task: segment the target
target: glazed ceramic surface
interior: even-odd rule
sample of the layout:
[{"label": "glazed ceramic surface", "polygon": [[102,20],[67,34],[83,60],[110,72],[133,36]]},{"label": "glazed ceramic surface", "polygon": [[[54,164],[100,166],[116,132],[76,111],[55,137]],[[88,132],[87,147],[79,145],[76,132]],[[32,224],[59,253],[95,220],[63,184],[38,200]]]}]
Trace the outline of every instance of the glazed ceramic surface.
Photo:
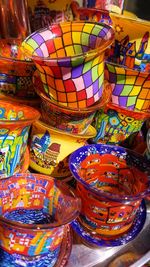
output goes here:
[{"label": "glazed ceramic surface", "polygon": [[24,154],[26,150],[28,138],[29,130],[31,125],[34,121],[40,117],[40,113],[36,110],[30,107],[26,106],[18,105],[14,103],[10,103],[5,101],[0,101],[0,159],[1,157],[0,164],[0,178],[6,178],[12,175],[20,170],[20,166],[24,160]]},{"label": "glazed ceramic surface", "polygon": [[109,26],[104,24],[98,24],[91,22],[63,22],[65,23],[55,24],[47,28],[44,28],[31,34],[22,44],[22,48],[27,56],[31,58],[35,63],[40,75],[46,95],[50,98],[65,106],[76,108],[85,108],[90,106],[99,100],[102,95],[104,78],[104,53],[108,46],[112,43],[114,35],[113,29]]},{"label": "glazed ceramic surface", "polygon": [[1,193],[0,198],[1,213],[0,220],[0,232],[1,240],[0,247],[10,254],[18,254],[23,255],[26,257],[33,257],[39,255],[43,256],[47,254],[48,256],[53,258],[53,263],[55,263],[60,252],[62,242],[67,230],[68,224],[77,217],[80,209],[80,200],[74,196],[67,186],[57,183],[53,178],[37,174],[19,174],[8,179],[2,180],[0,182]]},{"label": "glazed ceramic surface", "polygon": [[124,245],[133,240],[140,232],[143,228],[146,218],[146,207],[144,202],[143,200],[138,210],[137,211],[135,218],[130,229],[125,233],[118,237],[119,236],[110,237],[109,239],[98,235],[96,233],[87,231],[79,222],[78,219],[73,222],[71,224],[73,228],[81,238],[84,244],[89,245],[87,246],[106,247],[112,247],[117,246]]},{"label": "glazed ceramic surface", "polygon": [[112,87],[112,103],[113,103],[122,107],[126,107],[128,109],[133,110],[144,111],[148,111],[150,106],[150,92],[149,88],[150,78],[150,74],[147,72],[143,72],[136,70],[127,68],[123,66],[116,64],[108,62],[106,62],[105,69],[105,77],[111,85]]},{"label": "glazed ceramic surface", "polygon": [[78,148],[85,145],[86,144],[86,140],[96,135],[96,131],[92,126],[88,126],[90,127],[84,135],[75,135],[63,132],[54,128],[49,126],[41,121],[36,121],[33,125],[30,138],[31,138],[30,145],[30,167],[35,170],[41,173],[46,174],[51,174],[54,170],[58,163],[64,159],[70,154]]},{"label": "glazed ceramic surface", "polygon": [[11,39],[1,39],[0,42],[0,93],[17,97],[30,99],[35,97],[36,96],[33,85],[32,80],[32,76],[36,68],[33,62],[26,60],[23,54],[20,49],[21,43],[21,41],[16,39],[15,40]]},{"label": "glazed ceramic surface", "polygon": [[123,108],[117,105],[111,104],[113,103],[108,103],[103,110],[97,111],[94,118],[92,125],[96,128],[97,132],[97,134],[93,139],[94,143],[95,142],[110,144],[119,144],[126,139],[130,135],[141,130],[141,128],[145,120],[150,117],[150,113],[142,112],[137,112]]},{"label": "glazed ceramic surface", "polygon": [[112,90],[110,85],[106,82],[104,86],[104,91],[101,98],[100,99],[96,104],[92,106],[82,110],[78,109],[69,108],[62,106],[58,105],[57,102],[50,100],[44,93],[43,86],[39,77],[39,76],[35,75],[34,77],[35,79],[34,84],[37,94],[42,98],[41,107],[42,120],[49,125],[72,134],[84,134],[87,130],[90,124],[91,124],[95,113],[97,109],[103,108],[110,99]]},{"label": "glazed ceramic surface", "polygon": [[72,14],[70,8],[70,6],[71,0],[62,0],[64,1],[58,0],[33,0],[28,0],[28,11],[30,20],[31,28],[32,32],[41,28],[47,26],[51,25],[52,23],[56,23],[64,21],[68,21],[72,18]]},{"label": "glazed ceramic surface", "polygon": [[82,202],[82,208],[79,220],[83,227],[88,230],[93,232],[93,231],[102,236],[108,237],[120,235],[127,231],[131,227],[137,211],[141,202],[142,198],[150,193],[150,165],[141,155],[121,147],[98,144],[96,145],[90,145],[77,149],[70,157],[70,161],[69,165],[72,173],[77,181],[77,186],[76,191]]},{"label": "glazed ceramic surface", "polygon": [[[42,265],[45,267],[62,267],[66,266],[66,264],[70,255],[71,250],[72,246],[72,238],[70,230],[70,228],[69,226],[67,230],[64,234],[62,242],[59,253],[54,251],[53,253],[49,252],[48,254],[39,256],[30,257],[26,257],[19,254],[10,254],[7,252],[1,249],[0,250],[0,261],[3,267],[18,267],[18,264],[20,264],[19,266],[34,267],[41,267]],[[56,258],[57,256],[57,260]]]}]

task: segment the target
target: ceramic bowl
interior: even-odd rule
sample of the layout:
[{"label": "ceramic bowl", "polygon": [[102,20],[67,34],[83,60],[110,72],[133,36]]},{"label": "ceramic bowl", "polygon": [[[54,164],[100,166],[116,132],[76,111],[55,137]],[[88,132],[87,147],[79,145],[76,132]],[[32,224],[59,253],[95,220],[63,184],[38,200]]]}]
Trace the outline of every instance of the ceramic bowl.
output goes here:
[{"label": "ceramic bowl", "polygon": [[132,224],[142,199],[143,198],[150,194],[150,166],[148,161],[141,155],[122,147],[99,144],[95,145],[90,145],[80,148],[71,154],[69,162],[70,169],[77,182],[76,193],[81,197],[82,203],[82,209],[79,218],[80,223],[90,232],[94,232],[100,235],[107,237],[120,235],[129,230]]},{"label": "ceramic bowl", "polygon": [[29,99],[25,98],[25,99],[23,98],[11,96],[4,94],[0,93],[0,100],[8,101],[15,104],[30,106],[34,108],[39,109],[40,105],[40,98],[38,96],[34,99]]},{"label": "ceramic bowl", "polygon": [[45,93],[49,98],[56,101],[60,104],[68,107],[82,109],[91,106],[101,98],[103,90],[104,76],[104,60],[105,50],[110,46],[113,41],[114,33],[112,28],[106,24],[90,22],[77,22],[73,21],[71,22],[66,22],[49,26],[51,27],[44,28],[31,34],[30,36],[26,38],[22,44],[22,49],[28,58],[31,58],[34,62],[39,72]]},{"label": "ceramic bowl", "polygon": [[34,82],[35,90],[40,97],[41,99],[41,112],[42,120],[47,124],[51,126],[67,132],[69,133],[76,134],[84,134],[87,130],[90,124],[92,123],[96,110],[98,110],[106,105],[110,99],[111,95],[111,86],[107,83],[105,83],[104,87],[104,91],[99,101],[94,105],[85,109],[79,110],[81,109],[69,108],[60,105],[55,101],[49,99],[45,94],[43,89],[43,85],[39,77],[36,72],[36,74],[34,77]]},{"label": "ceramic bowl", "polygon": [[31,107],[27,106],[20,105],[12,102],[12,103],[5,101],[0,100],[0,160],[0,179],[9,177],[18,172],[22,163],[26,149],[27,145],[29,130],[32,123],[40,117],[40,113],[35,109]]},{"label": "ceramic bowl", "polygon": [[43,256],[50,253],[54,257],[52,266],[54,266],[58,256],[63,238],[69,223],[77,217],[80,210],[81,201],[77,198],[71,190],[69,192],[69,187],[55,181],[54,178],[38,174],[18,174],[7,179],[0,181],[1,194],[0,199],[1,212],[0,213],[0,236],[1,242],[0,244],[1,248],[10,254],[14,254],[16,253],[29,258],[37,256]]},{"label": "ceramic bowl", "polygon": [[30,139],[30,167],[34,170],[44,174],[51,174],[54,170],[58,163],[64,159],[70,154],[78,148],[86,144],[87,139],[88,139],[95,136],[96,135],[96,131],[94,127],[90,126],[89,127],[84,135],[70,134],[49,126],[41,121],[37,121],[33,124]]},{"label": "ceramic bowl", "polygon": [[22,98],[32,99],[36,97],[36,95],[32,81],[32,76],[36,68],[33,62],[29,60],[26,60],[25,57],[20,48],[21,44],[21,41],[16,39],[15,40],[11,39],[1,39],[0,42],[0,48],[1,46],[0,55],[0,93],[2,94],[9,95]]},{"label": "ceramic bowl", "polygon": [[97,134],[93,139],[94,142],[98,143],[115,144],[119,144],[126,139],[132,134],[140,131],[144,122],[145,121],[150,117],[150,113],[148,112],[141,112],[129,110],[127,109],[111,103],[108,103],[102,111],[102,109],[98,111],[95,115],[92,125],[96,128],[97,132]]}]

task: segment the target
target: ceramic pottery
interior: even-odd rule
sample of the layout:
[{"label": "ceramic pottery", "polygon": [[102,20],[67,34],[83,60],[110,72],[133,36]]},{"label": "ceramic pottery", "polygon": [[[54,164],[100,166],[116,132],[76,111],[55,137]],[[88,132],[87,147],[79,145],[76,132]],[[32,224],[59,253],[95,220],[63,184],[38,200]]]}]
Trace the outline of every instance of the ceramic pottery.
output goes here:
[{"label": "ceramic pottery", "polygon": [[32,32],[39,29],[50,25],[54,23],[58,23],[64,21],[68,21],[72,19],[72,14],[70,8],[70,6],[71,0],[62,0],[64,1],[58,0],[33,0],[28,0],[28,10],[30,21],[31,26],[31,30]]},{"label": "ceramic pottery", "polygon": [[71,8],[73,15],[74,20],[82,20],[87,21],[85,20],[92,21],[101,22],[110,25],[112,24],[111,19],[109,15],[109,12],[106,10],[99,9],[95,8],[90,8],[80,7],[77,1],[72,1],[71,6]]},{"label": "ceramic pottery", "polygon": [[0,41],[0,93],[17,97],[22,98],[32,99],[36,97],[36,93],[35,93],[32,81],[32,76],[36,68],[33,62],[28,60],[25,60],[25,58],[20,48],[21,42],[22,41],[15,39],[16,40],[2,39]]},{"label": "ceramic pottery", "polygon": [[40,75],[46,95],[51,99],[57,101],[59,104],[73,108],[80,108],[80,109],[88,107],[92,105],[99,100],[102,95],[104,78],[104,57],[105,51],[110,44],[112,43],[114,35],[113,29],[109,26],[104,24],[98,24],[91,22],[79,22],[66,22],[53,25],[35,32],[25,39],[25,40],[22,44],[22,48],[27,56],[33,60],[40,74]]},{"label": "ceramic pottery", "polygon": [[46,96],[44,92],[42,83],[39,77],[40,76],[35,75],[34,77],[35,79],[34,83],[35,89],[37,93],[41,98],[42,102],[41,103],[41,108],[42,120],[49,125],[72,134],[84,134],[87,130],[89,126],[92,122],[96,111],[97,110],[104,107],[108,102],[110,100],[111,94],[111,86],[107,83],[105,83],[104,88],[104,90],[102,96],[98,102],[94,105],[85,109],[79,110],[81,109],[75,109],[58,105],[59,104],[55,101],[51,100]]},{"label": "ceramic pottery", "polygon": [[97,142],[109,144],[118,144],[125,140],[130,135],[141,130],[141,128],[145,120],[150,117],[150,113],[142,112],[137,112],[123,108],[117,105],[111,104],[113,103],[108,103],[103,110],[99,110],[95,115],[92,125],[96,128],[97,132],[97,134],[93,139],[93,141],[97,143]]},{"label": "ceramic pottery", "polygon": [[112,103],[131,110],[146,111],[148,111],[150,106],[150,92],[149,88],[150,80],[150,73],[143,72],[136,70],[126,68],[123,66],[116,64],[108,62],[106,62],[105,69],[105,77],[111,85],[112,87]]},{"label": "ceramic pottery", "polygon": [[18,174],[2,181],[0,181],[0,190],[1,188],[0,203],[1,207],[0,212],[0,236],[1,242],[0,244],[1,248],[10,254],[19,254],[34,262],[34,256],[40,256],[40,257],[48,255],[52,257],[52,264],[49,266],[54,266],[55,263],[60,252],[62,242],[68,228],[68,224],[77,217],[80,209],[80,200],[76,197],[72,191],[69,191],[69,187],[55,181],[53,178],[38,174]]},{"label": "ceramic pottery", "polygon": [[132,224],[142,199],[150,193],[150,166],[144,157],[136,153],[121,147],[99,144],[95,145],[89,145],[78,149],[70,155],[69,165],[72,173],[77,181],[77,187],[76,189],[77,195],[81,197],[82,203],[82,209],[79,218],[80,224],[89,232],[97,234],[106,237],[110,237],[120,235],[129,230]]},{"label": "ceramic pottery", "polygon": [[111,14],[112,24],[113,22],[113,27],[115,31],[115,41],[113,45],[112,46],[111,54],[109,60],[113,62],[118,63],[128,68],[133,69],[140,71],[150,72],[150,22],[148,21],[144,21],[123,16],[120,16],[116,14]]},{"label": "ceramic pottery", "polygon": [[86,5],[89,7],[95,7],[96,9],[99,8],[103,10],[106,10],[111,11],[115,13],[121,14],[123,10],[124,0],[86,0]]},{"label": "ceramic pottery", "polygon": [[40,113],[36,110],[30,107],[4,101],[0,101],[0,178],[6,178],[13,175],[15,173],[19,172],[21,166],[24,160],[24,154],[26,150],[28,138],[29,130],[31,125],[34,121],[40,117]]},{"label": "ceramic pottery", "polygon": [[70,154],[78,148],[86,144],[86,140],[96,135],[96,130],[91,126],[90,125],[87,131],[84,135],[77,135],[70,134],[49,126],[41,121],[37,121],[33,124],[30,139],[30,166],[32,169],[44,174],[51,174],[54,170],[58,163],[64,159]]},{"label": "ceramic pottery", "polygon": [[1,93],[0,94],[0,100],[4,100],[15,104],[24,105],[30,106],[32,107],[40,110],[40,102],[41,102],[39,97],[38,96],[34,99],[25,98],[25,99],[23,98],[11,96]]}]

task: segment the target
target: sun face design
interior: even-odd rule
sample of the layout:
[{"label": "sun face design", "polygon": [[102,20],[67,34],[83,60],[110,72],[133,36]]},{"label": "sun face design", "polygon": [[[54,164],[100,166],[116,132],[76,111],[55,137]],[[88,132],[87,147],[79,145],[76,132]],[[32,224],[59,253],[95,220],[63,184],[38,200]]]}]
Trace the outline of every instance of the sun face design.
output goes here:
[{"label": "sun face design", "polygon": [[115,32],[119,34],[123,32],[123,27],[122,27],[118,24],[116,24],[115,27]]}]

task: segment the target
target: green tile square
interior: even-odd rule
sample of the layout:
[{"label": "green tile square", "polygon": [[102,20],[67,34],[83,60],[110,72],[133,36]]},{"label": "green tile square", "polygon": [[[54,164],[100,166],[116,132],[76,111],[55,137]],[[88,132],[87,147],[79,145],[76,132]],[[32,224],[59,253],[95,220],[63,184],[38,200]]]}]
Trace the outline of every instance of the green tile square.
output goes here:
[{"label": "green tile square", "polygon": [[125,75],[118,74],[117,77],[117,84],[125,84]]},{"label": "green tile square", "polygon": [[79,65],[83,64],[84,60],[84,58],[79,56],[80,57],[72,58],[71,59],[71,63],[72,67],[75,67]]},{"label": "green tile square", "polygon": [[87,46],[89,46],[89,36],[91,36],[87,33],[85,33],[83,32],[81,36],[81,44]]},{"label": "green tile square", "polygon": [[99,25],[95,25],[95,26],[92,31],[91,34],[93,34],[97,36],[99,35],[100,37],[100,33],[104,26]]},{"label": "green tile square", "polygon": [[83,70],[83,74],[90,70],[92,67],[92,63],[93,63],[91,59],[90,61],[86,62],[85,62]]},{"label": "green tile square", "polygon": [[101,76],[99,78],[99,87],[101,87],[104,81],[104,71]]},{"label": "green tile square", "polygon": [[128,96],[132,90],[133,88],[133,86],[131,85],[125,85],[120,95],[121,96]]},{"label": "green tile square", "polygon": [[135,105],[137,97],[138,96],[131,96],[133,97],[128,97],[127,103],[127,107],[134,105]]},{"label": "green tile square", "polygon": [[92,81],[95,82],[97,80],[98,76],[98,65],[97,65],[93,67],[92,70]]},{"label": "green tile square", "polygon": [[115,66],[108,63],[106,63],[106,66],[107,68],[110,73],[116,73],[115,68]]}]

